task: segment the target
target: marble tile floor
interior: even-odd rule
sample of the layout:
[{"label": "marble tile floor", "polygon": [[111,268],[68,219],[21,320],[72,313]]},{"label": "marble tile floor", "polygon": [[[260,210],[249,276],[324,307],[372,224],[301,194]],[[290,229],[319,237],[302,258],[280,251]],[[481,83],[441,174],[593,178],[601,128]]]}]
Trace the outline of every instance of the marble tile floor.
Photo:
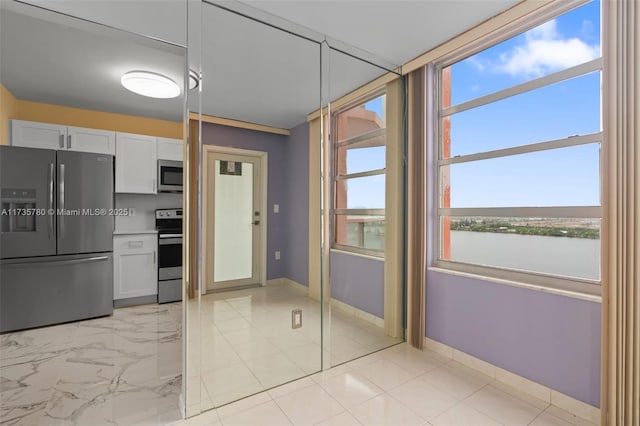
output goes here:
[{"label": "marble tile floor", "polygon": [[[208,410],[308,375],[321,370],[321,327],[320,304],[307,296],[306,289],[285,282],[262,287],[203,295],[198,312],[195,303],[190,306],[190,323],[200,318],[199,331],[192,327],[189,337],[190,356],[188,364],[189,371],[187,385],[188,414]],[[393,339],[386,336],[382,328],[345,312],[333,309],[331,313],[330,330],[330,345],[324,354],[336,365],[398,343],[401,339]],[[295,330],[291,328],[291,310],[298,308],[303,310],[303,327]]]},{"label": "marble tile floor", "polygon": [[[181,385],[181,305],[177,303],[118,309],[109,317],[14,333],[0,335],[0,425],[177,425],[344,425],[421,425],[425,426],[470,425],[594,426],[589,423],[542,401],[520,393],[478,372],[428,350],[419,351],[404,344],[397,345],[225,405],[185,420],[180,419],[178,401]],[[273,296],[267,292],[262,296],[255,292],[255,301],[265,298],[276,304],[289,297]],[[233,331],[224,325],[216,330],[233,347],[226,335]],[[233,303],[240,307],[253,305],[236,299]],[[345,324],[345,331],[354,325]],[[218,295],[212,301],[222,300]]]},{"label": "marble tile floor", "polygon": [[182,351],[181,302],[161,305],[148,305],[114,310],[113,316],[0,335],[0,424],[7,425],[161,425],[173,422],[181,418],[178,401],[181,390]]},{"label": "marble tile floor", "polygon": [[[180,303],[115,309],[113,316],[0,335],[0,425],[164,425],[180,419],[178,401],[182,384],[182,307]],[[190,322],[201,325],[201,333],[196,326],[190,330],[191,372],[196,372],[202,395],[189,395],[187,401],[198,399],[198,410],[222,405],[320,370],[320,306],[308,298],[302,289],[285,284],[260,288],[207,295],[202,298],[201,311],[191,310]],[[334,309],[331,323],[332,345],[326,353],[336,364],[396,343],[398,339],[387,339],[379,327]],[[303,308],[303,328],[291,331],[291,311],[292,307]]]},{"label": "marble tile floor", "polygon": [[330,369],[289,383],[184,420],[176,421],[173,426],[196,426],[235,425],[260,426],[299,425],[331,425],[348,426],[352,425],[423,426],[516,426],[520,425],[541,426],[595,426],[590,423],[556,407],[504,385],[485,375],[429,350],[417,350],[403,343]]}]

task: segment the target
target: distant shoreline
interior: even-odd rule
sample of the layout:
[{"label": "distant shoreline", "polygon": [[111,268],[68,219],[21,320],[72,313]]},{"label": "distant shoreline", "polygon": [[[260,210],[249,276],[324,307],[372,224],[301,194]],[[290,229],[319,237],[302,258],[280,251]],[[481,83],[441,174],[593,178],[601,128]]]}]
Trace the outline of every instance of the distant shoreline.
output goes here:
[{"label": "distant shoreline", "polygon": [[450,229],[454,231],[484,232],[495,233],[523,235],[530,235],[575,238],[596,239],[600,239],[599,229],[595,228],[579,227],[561,227],[539,226],[515,225],[510,223],[500,222],[479,222],[472,221],[468,222],[452,222]]}]

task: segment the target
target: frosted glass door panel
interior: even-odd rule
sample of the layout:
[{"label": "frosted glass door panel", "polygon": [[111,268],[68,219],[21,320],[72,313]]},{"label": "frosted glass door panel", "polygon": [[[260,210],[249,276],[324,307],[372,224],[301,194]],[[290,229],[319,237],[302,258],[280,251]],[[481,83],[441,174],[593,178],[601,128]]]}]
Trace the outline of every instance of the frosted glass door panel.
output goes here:
[{"label": "frosted glass door panel", "polygon": [[214,235],[215,241],[214,264],[214,281],[218,282],[251,278],[253,274],[253,222],[254,208],[253,204],[254,196],[253,164],[249,163],[215,160],[215,202]]}]

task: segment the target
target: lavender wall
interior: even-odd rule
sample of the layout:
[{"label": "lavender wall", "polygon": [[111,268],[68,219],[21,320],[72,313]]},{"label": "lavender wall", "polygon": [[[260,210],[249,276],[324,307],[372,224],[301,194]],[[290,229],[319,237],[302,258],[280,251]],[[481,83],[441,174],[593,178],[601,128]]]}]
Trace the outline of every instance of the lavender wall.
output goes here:
[{"label": "lavender wall", "polygon": [[426,308],[426,336],[460,350],[502,368],[597,407],[599,403],[600,381],[600,304],[568,297],[444,273],[430,271],[427,275]]},{"label": "lavender wall", "polygon": [[[427,271],[425,330],[426,336],[502,368],[599,408],[600,378],[600,332],[601,304],[569,297],[435,271]],[[436,189],[434,185],[427,185],[427,229],[436,229],[434,221],[436,214]],[[435,143],[427,143],[427,169],[433,171],[436,167]],[[427,245],[427,262],[432,265],[436,256],[430,240]]]},{"label": "lavender wall", "polygon": [[332,251],[330,255],[330,265],[331,297],[374,315],[380,318],[384,318],[384,261],[364,257],[341,252]]},{"label": "lavender wall", "polygon": [[285,197],[287,209],[285,213],[287,227],[284,237],[284,246],[282,256],[284,267],[284,276],[300,284],[308,286],[309,255],[309,126],[306,122],[292,129],[286,145],[284,162],[286,166]]},{"label": "lavender wall", "polygon": [[[202,123],[202,130],[203,143],[212,145],[268,152],[268,177],[267,212],[261,212],[267,215],[268,222],[267,235],[267,279],[280,278],[284,276],[285,267],[283,261],[275,261],[274,252],[278,250],[283,251],[286,245],[285,236],[287,224],[286,217],[287,208],[286,203],[286,178],[285,173],[287,169],[285,161],[288,136],[218,125],[209,123]],[[280,204],[281,213],[273,214],[273,207],[275,203]]]}]

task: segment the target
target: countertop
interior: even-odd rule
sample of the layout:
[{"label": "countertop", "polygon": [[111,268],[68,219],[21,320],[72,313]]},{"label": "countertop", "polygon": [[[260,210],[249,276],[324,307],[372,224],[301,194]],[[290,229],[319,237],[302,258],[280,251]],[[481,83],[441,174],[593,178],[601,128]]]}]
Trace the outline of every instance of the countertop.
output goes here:
[{"label": "countertop", "polygon": [[114,230],[113,235],[120,235],[139,234],[157,234],[157,230],[150,230],[146,229],[148,230]]}]

